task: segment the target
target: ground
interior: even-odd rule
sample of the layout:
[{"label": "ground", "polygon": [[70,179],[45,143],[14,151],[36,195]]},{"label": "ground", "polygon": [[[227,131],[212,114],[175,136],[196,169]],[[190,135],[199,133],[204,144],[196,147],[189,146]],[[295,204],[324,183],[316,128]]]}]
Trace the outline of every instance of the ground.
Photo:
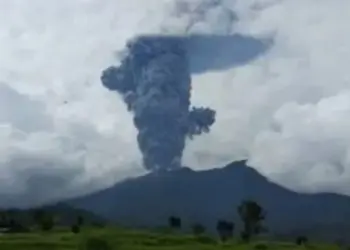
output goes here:
[{"label": "ground", "polygon": [[[275,250],[293,250],[301,249],[326,250],[339,249],[339,247],[332,246],[311,244],[305,247],[298,247],[293,243],[263,242],[254,242],[250,244],[244,244],[234,240],[230,243],[224,244],[216,242],[216,239],[205,236],[197,237],[193,236],[167,232],[141,231],[108,227],[109,228],[84,228],[80,234],[72,234],[69,229],[57,229],[51,232],[46,233],[40,232],[35,232],[19,234],[0,235],[0,250],[67,250],[69,249],[84,250],[84,243],[90,238],[101,238],[106,240],[111,246],[113,250],[121,249],[124,250],[149,250],[153,249],[160,250],[215,250],[219,249],[236,250],[266,250],[270,249]],[[92,250],[104,250],[104,248],[97,249],[95,246]]]}]

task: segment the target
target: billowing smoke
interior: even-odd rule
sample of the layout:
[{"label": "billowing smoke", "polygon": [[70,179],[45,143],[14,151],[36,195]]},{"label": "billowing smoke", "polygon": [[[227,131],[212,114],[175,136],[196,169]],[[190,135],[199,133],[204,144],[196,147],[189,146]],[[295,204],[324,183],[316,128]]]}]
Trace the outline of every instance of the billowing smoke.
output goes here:
[{"label": "billowing smoke", "polygon": [[191,87],[191,79],[185,38],[177,37],[153,36],[146,36],[135,39],[128,43],[128,53],[122,61],[119,67],[110,67],[103,72],[101,79],[104,86],[113,91],[117,91],[122,97],[129,111],[134,112],[134,124],[138,130],[137,141],[143,156],[143,162],[146,169],[151,171],[170,170],[181,167],[181,161],[186,139],[209,131],[210,126],[215,122],[215,111],[208,108],[191,107],[190,103]]}]

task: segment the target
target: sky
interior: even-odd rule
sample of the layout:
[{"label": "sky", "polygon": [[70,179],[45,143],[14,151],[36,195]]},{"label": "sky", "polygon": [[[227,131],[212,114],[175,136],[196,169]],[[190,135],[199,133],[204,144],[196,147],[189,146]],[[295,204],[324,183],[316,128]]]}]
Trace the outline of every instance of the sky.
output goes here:
[{"label": "sky", "polygon": [[[31,204],[78,195],[107,187],[122,179],[144,174],[136,139],[137,132],[132,123],[132,114],[128,113],[120,97],[104,88],[100,81],[101,71],[111,65],[117,65],[119,56],[127,40],[142,34],[184,35],[198,33],[214,35],[227,35],[240,34],[261,41],[268,39],[272,41],[271,46],[252,60],[223,70],[215,70],[193,75],[192,105],[207,105],[217,110],[217,120],[210,133],[188,142],[183,160],[184,164],[198,170],[220,167],[233,160],[248,159],[249,164],[271,180],[293,190],[304,192],[333,192],[350,195],[350,70],[350,36],[347,31],[350,3],[346,0],[129,0],[2,0],[0,7],[0,197],[8,197],[0,205],[15,203],[11,197],[22,197],[22,203]],[[209,60],[203,52],[196,55]]]}]

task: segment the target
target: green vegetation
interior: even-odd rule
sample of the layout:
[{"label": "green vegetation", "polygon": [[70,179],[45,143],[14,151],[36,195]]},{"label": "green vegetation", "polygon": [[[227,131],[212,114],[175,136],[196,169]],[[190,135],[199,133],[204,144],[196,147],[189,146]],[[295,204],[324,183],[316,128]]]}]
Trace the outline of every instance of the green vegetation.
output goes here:
[{"label": "green vegetation", "polygon": [[224,220],[219,220],[217,223],[217,227],[216,227],[218,234],[219,235],[222,242],[225,242],[233,237],[234,225],[234,223]]},{"label": "green vegetation", "polygon": [[243,224],[243,231],[235,233],[235,223],[225,220],[217,220],[217,237],[208,234],[206,228],[198,222],[192,225],[192,233],[185,234],[181,230],[184,226],[180,217],[172,216],[168,218],[168,227],[161,230],[151,229],[143,231],[118,227],[106,224],[95,216],[84,211],[61,205],[54,207],[26,210],[6,210],[0,211],[0,250],[101,250],[149,250],[153,249],[160,250],[216,250],[220,249],[235,250],[284,250],[303,249],[326,250],[339,249],[339,246],[321,245],[311,244],[305,236],[298,236],[294,242],[271,242],[258,237],[263,228],[262,224],[265,219],[266,214],[261,206],[253,201],[245,201],[237,208]]},{"label": "green vegetation", "polygon": [[91,249],[96,250],[149,250],[153,249],[164,250],[216,250],[220,249],[245,250],[261,249],[282,250],[304,249],[325,250],[340,249],[334,246],[319,246],[311,244],[308,246],[299,246],[293,242],[287,243],[253,241],[249,243],[242,243],[234,238],[230,242],[220,243],[217,239],[206,236],[184,235],[177,233],[158,233],[150,231],[139,231],[110,227],[103,228],[83,228],[79,234],[72,233],[70,229],[58,228],[48,232],[36,231],[28,233],[10,234],[0,235],[0,250],[87,250]]},{"label": "green vegetation", "polygon": [[169,216],[168,223],[170,228],[177,229],[181,229],[181,218],[172,216],[170,218]]},{"label": "green vegetation", "polygon": [[241,238],[245,241],[250,241],[253,236],[257,235],[263,231],[264,231],[264,227],[262,226],[262,222],[263,222],[266,216],[266,212],[264,210],[257,202],[249,200],[247,200],[242,202],[242,203],[238,208],[238,214],[239,214],[244,225],[244,228],[241,234]]}]

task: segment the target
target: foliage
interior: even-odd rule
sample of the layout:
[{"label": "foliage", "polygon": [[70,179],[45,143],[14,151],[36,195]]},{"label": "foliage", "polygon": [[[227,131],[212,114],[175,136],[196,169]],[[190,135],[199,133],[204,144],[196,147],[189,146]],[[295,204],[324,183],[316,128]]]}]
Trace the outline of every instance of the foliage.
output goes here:
[{"label": "foliage", "polygon": [[168,222],[170,227],[174,229],[180,229],[181,227],[181,218],[173,216],[171,216],[170,218],[169,216]]},{"label": "foliage", "polygon": [[234,229],[234,223],[224,220],[219,220],[217,223],[217,224],[216,228],[221,240],[224,242],[231,238],[232,238]]},{"label": "foliage", "polygon": [[76,234],[80,232],[80,226],[76,224],[75,224],[71,226],[71,231]]},{"label": "foliage", "polygon": [[296,244],[299,245],[303,245],[307,244],[308,240],[306,236],[300,236],[296,238]]},{"label": "foliage", "polygon": [[262,207],[256,202],[251,200],[244,200],[238,208],[238,213],[244,225],[244,227],[243,231],[241,235],[243,240],[250,241],[251,237],[258,234],[262,232],[263,229],[262,222],[265,218],[266,217],[266,213]]},{"label": "foliage", "polygon": [[42,209],[35,209],[33,212],[33,219],[34,221],[37,225],[41,225],[42,223],[42,221],[45,215],[45,211]]},{"label": "foliage", "polygon": [[[33,231],[23,234],[5,234],[0,236],[0,250],[88,250],[92,245],[99,244],[93,239],[97,239],[98,242],[105,242],[100,244],[109,247],[113,250],[197,250],[225,250],[263,250],[260,245],[265,245],[272,250],[295,250],[306,249],[303,247],[296,246],[294,242],[268,242],[268,244],[264,242],[251,242],[251,244],[241,244],[237,241],[227,241],[224,245],[218,244],[214,239],[204,235],[197,236],[175,233],[171,233],[157,232],[150,230],[139,231],[131,229],[126,229],[108,226],[101,228],[84,227],[84,232],[77,234],[72,234],[70,227],[64,228],[55,228],[51,231],[43,233],[40,231]],[[319,245],[314,244],[312,250],[338,250],[339,246]]]},{"label": "foliage", "polygon": [[53,229],[54,225],[54,220],[53,216],[52,216],[48,214],[46,215],[41,219],[40,224],[41,222],[40,226],[43,231],[49,231]]},{"label": "foliage", "polygon": [[35,225],[41,229],[42,221],[47,215],[51,215],[55,226],[63,227],[62,226],[69,227],[73,224],[83,224],[87,226],[93,223],[104,224],[106,221],[98,216],[90,212],[81,209],[77,209],[63,203],[58,203],[58,204],[47,206],[43,206],[38,208],[26,209],[0,209],[0,227],[4,228],[9,226],[10,219],[12,219],[26,227]]},{"label": "foliage", "polygon": [[82,226],[84,223],[84,217],[81,215],[80,214],[77,218],[77,224],[78,226]]}]

